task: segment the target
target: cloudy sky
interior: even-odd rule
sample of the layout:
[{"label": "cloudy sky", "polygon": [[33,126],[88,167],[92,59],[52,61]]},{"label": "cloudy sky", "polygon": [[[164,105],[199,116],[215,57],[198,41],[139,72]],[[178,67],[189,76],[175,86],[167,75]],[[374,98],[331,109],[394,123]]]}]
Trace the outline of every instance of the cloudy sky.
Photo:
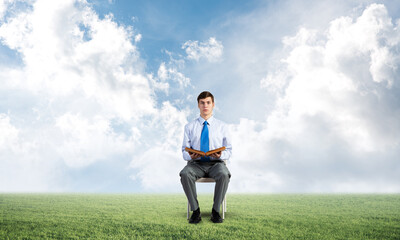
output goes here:
[{"label": "cloudy sky", "polygon": [[[0,0],[0,192],[182,192],[178,174],[185,164],[181,152],[184,125],[198,116],[196,97],[203,90],[210,90],[216,98],[214,116],[230,124],[233,146],[233,155],[228,165],[232,174],[229,192],[400,192],[400,3],[396,0],[375,1],[363,0],[316,1],[308,0],[193,1],[45,0]],[[199,189],[209,192],[212,186]]]}]

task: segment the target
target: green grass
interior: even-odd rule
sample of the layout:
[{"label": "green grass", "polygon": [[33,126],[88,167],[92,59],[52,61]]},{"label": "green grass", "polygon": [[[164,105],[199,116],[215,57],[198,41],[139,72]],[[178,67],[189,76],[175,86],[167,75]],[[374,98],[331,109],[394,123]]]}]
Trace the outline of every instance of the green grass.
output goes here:
[{"label": "green grass", "polygon": [[188,224],[186,218],[187,203],[184,194],[147,195],[143,194],[0,194],[0,239],[156,239],[345,239],[400,239],[400,195],[368,195],[346,194],[340,195],[300,194],[237,195],[228,193],[228,210],[224,224],[214,224],[209,220],[212,204],[212,194],[200,194],[199,199],[203,221],[196,225]]}]

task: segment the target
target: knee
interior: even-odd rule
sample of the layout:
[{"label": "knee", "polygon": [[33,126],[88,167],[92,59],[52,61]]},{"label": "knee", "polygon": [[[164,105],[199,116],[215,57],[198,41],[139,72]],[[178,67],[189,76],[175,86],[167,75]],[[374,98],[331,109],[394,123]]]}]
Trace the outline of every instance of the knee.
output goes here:
[{"label": "knee", "polygon": [[215,180],[218,180],[228,182],[230,181],[231,174],[227,171],[224,171],[220,172],[216,178],[218,178]]},{"label": "knee", "polygon": [[181,180],[182,179],[187,179],[192,177],[193,175],[191,171],[185,168],[186,169],[183,169],[180,173]]}]

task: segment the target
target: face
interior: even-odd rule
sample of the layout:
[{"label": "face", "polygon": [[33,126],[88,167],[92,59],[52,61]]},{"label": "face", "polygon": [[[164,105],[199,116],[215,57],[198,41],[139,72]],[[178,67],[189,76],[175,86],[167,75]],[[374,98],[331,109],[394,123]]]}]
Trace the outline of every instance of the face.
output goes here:
[{"label": "face", "polygon": [[208,97],[204,99],[200,99],[198,103],[198,106],[200,110],[200,114],[203,116],[208,116],[212,114],[212,111],[214,107],[214,104],[211,97]]}]

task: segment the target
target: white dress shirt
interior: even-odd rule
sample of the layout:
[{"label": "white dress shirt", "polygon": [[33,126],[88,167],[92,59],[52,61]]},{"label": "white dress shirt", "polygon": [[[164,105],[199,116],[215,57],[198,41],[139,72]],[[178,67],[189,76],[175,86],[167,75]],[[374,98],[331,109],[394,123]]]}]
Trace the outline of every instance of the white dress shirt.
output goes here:
[{"label": "white dress shirt", "polygon": [[[226,148],[222,153],[220,159],[218,159],[211,157],[211,161],[214,160],[227,160],[230,158],[232,150],[232,146],[231,144],[227,125],[223,122],[211,116],[207,121],[208,122],[209,138],[209,151],[225,146]],[[193,121],[185,125],[183,142],[182,147],[183,158],[188,161],[192,160],[189,154],[185,149],[186,147],[191,148],[196,150],[200,150],[201,134],[203,128],[203,124],[205,120],[201,116]],[[193,160],[199,160],[199,158]]]}]

